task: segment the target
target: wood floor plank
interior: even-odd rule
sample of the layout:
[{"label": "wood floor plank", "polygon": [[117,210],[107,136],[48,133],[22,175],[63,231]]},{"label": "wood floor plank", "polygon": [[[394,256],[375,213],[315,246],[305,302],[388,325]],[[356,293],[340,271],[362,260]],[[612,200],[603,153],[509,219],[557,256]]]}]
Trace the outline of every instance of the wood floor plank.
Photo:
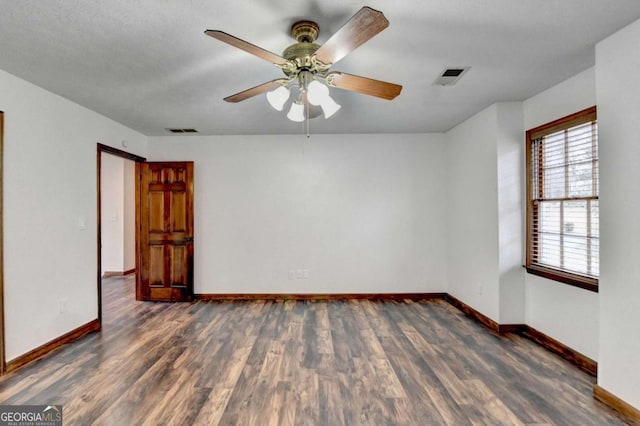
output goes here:
[{"label": "wood floor plank", "polygon": [[593,378],[557,356],[518,335],[501,336],[482,327],[443,300],[303,300],[197,301],[190,303],[135,302],[133,276],[108,278],[103,285],[103,331],[63,346],[49,356],[0,378],[0,404],[63,404],[65,424],[170,425],[382,425],[623,425],[625,419],[592,399]]},{"label": "wood floor plank", "polygon": [[342,402],[339,379],[334,375],[329,376],[319,376],[319,418],[320,424],[327,425],[341,425],[345,424],[344,414],[342,408]]},{"label": "wood floor plank", "polygon": [[469,390],[475,404],[482,407],[483,413],[490,413],[490,416],[484,415],[485,421],[495,425],[524,425],[524,423],[488,388],[482,380],[469,380],[465,383]]},{"label": "wood floor plank", "polygon": [[106,423],[117,419],[121,419],[125,422],[131,420],[135,423],[141,420],[140,416],[145,415],[144,411],[139,408],[144,407],[153,408],[156,404],[157,394],[157,390],[167,387],[172,387],[175,383],[176,375],[172,369],[172,365],[186,348],[177,346],[171,348],[155,363],[143,374],[139,378],[135,383],[119,396],[117,400],[110,406],[109,410],[100,414],[95,421],[97,423]]},{"label": "wood floor plank", "polygon": [[309,369],[299,368],[297,372],[294,390],[296,403],[296,420],[295,424],[307,425],[308,424],[319,424],[320,413],[319,390],[319,379],[317,373]]}]

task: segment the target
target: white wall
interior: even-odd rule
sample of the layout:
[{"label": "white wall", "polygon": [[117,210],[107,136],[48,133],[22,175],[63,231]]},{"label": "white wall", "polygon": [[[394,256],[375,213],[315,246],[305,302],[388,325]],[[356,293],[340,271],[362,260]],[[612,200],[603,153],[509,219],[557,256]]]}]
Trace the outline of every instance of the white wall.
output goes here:
[{"label": "white wall", "polygon": [[[302,136],[243,136],[150,138],[149,145],[150,160],[195,160],[195,293],[364,293],[387,292],[446,292],[445,249],[445,188],[444,141],[442,135],[404,135],[314,135],[308,140]],[[309,279],[289,279],[288,272],[292,269],[309,269]]]},{"label": "white wall", "polygon": [[523,102],[524,124],[525,130],[531,129],[595,105],[596,105],[595,80],[595,68],[592,67],[528,99]]},{"label": "white wall", "polygon": [[596,45],[596,89],[598,105],[601,169],[601,202],[600,219],[602,240],[601,245],[600,310],[600,336],[598,384],[620,398],[640,409],[640,370],[638,366],[640,351],[639,327],[640,323],[640,101],[640,57],[637,53],[640,42],[640,20],[636,22]]},{"label": "white wall", "polygon": [[101,153],[101,215],[102,221],[101,225],[102,261],[102,273],[109,272],[124,272],[124,214],[124,159],[110,154]]},{"label": "white wall", "polygon": [[123,241],[124,245],[123,256],[124,254],[124,267],[123,272],[129,271],[136,268],[135,261],[135,162],[131,160],[124,160],[124,203],[123,207],[124,227],[123,225],[124,237]]},{"label": "white wall", "polygon": [[496,142],[498,135],[497,123],[498,107],[493,105],[460,124],[446,134],[446,180],[448,231],[447,236],[447,274],[450,294],[497,322],[499,321],[499,241],[497,167]]},{"label": "white wall", "polygon": [[[526,273],[526,323],[594,360],[598,360],[598,294],[593,292]],[[595,87],[595,69],[591,68],[523,102],[524,130],[531,129],[592,106],[596,104]]]},{"label": "white wall", "polygon": [[101,158],[101,177],[102,241],[102,273],[109,272],[121,273],[135,268],[135,162],[103,152]]},{"label": "white wall", "polygon": [[524,240],[523,201],[525,196],[524,175],[525,170],[524,151],[524,146],[522,138],[523,126],[523,108],[521,102],[505,102],[497,104],[497,139],[496,144],[497,166],[498,218],[499,309],[500,315],[499,324],[523,324],[525,320],[525,272],[522,267],[524,258]]},{"label": "white wall", "polygon": [[[147,138],[142,135],[69,101],[0,70],[0,110],[5,111],[4,168],[4,279],[6,357],[8,361],[97,318],[96,251],[97,237],[96,142],[117,146],[126,138],[133,153],[146,156]],[[66,313],[59,314],[60,299],[66,299]]]},{"label": "white wall", "polygon": [[520,102],[496,103],[446,133],[447,173],[447,216],[448,220],[447,255],[449,293],[500,324],[519,324],[524,322],[525,293],[522,266],[522,106]]}]

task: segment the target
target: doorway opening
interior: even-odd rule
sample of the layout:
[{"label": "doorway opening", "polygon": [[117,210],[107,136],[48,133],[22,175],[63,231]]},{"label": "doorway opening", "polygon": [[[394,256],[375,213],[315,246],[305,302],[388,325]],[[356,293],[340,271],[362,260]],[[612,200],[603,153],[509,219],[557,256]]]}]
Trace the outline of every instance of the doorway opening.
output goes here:
[{"label": "doorway opening", "polygon": [[102,324],[103,293],[102,280],[109,277],[129,275],[135,273],[136,243],[136,225],[135,221],[137,205],[135,194],[135,163],[146,162],[145,158],[114,148],[97,143],[97,277],[98,321]]}]

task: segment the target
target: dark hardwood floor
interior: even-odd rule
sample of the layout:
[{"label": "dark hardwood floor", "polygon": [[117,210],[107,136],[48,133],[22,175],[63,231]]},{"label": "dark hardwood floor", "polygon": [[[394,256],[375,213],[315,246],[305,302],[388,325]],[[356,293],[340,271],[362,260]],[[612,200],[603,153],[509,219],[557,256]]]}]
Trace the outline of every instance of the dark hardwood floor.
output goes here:
[{"label": "dark hardwood floor", "polygon": [[592,398],[594,378],[526,339],[516,335],[496,336],[442,300],[397,302],[357,300],[349,301],[273,301],[167,303],[135,302],[133,277],[104,279],[103,331],[65,346],[50,355],[0,379],[0,400],[2,404],[63,404],[65,425],[126,425],[131,424],[220,425],[437,425],[498,424],[609,425],[626,424],[615,413]]}]

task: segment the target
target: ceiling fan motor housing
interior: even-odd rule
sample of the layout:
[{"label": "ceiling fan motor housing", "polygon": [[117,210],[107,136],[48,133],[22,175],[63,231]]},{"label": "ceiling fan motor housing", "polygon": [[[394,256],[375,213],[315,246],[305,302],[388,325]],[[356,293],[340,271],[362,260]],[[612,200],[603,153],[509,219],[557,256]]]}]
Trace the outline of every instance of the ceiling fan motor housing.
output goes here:
[{"label": "ceiling fan motor housing", "polygon": [[319,34],[319,26],[314,22],[306,20],[294,23],[291,29],[291,34],[298,42],[286,48],[283,53],[282,57],[296,64],[296,68],[283,67],[283,70],[288,77],[295,77],[301,70],[307,70],[314,74],[318,72],[326,71],[329,67],[317,62],[313,56],[316,51],[321,47],[314,42]]},{"label": "ceiling fan motor housing", "polygon": [[320,45],[313,43],[304,42],[300,43],[297,43],[290,46],[285,49],[282,56],[286,59],[289,60],[299,61],[303,63],[302,65],[310,66],[311,64],[310,58],[320,46]]}]

